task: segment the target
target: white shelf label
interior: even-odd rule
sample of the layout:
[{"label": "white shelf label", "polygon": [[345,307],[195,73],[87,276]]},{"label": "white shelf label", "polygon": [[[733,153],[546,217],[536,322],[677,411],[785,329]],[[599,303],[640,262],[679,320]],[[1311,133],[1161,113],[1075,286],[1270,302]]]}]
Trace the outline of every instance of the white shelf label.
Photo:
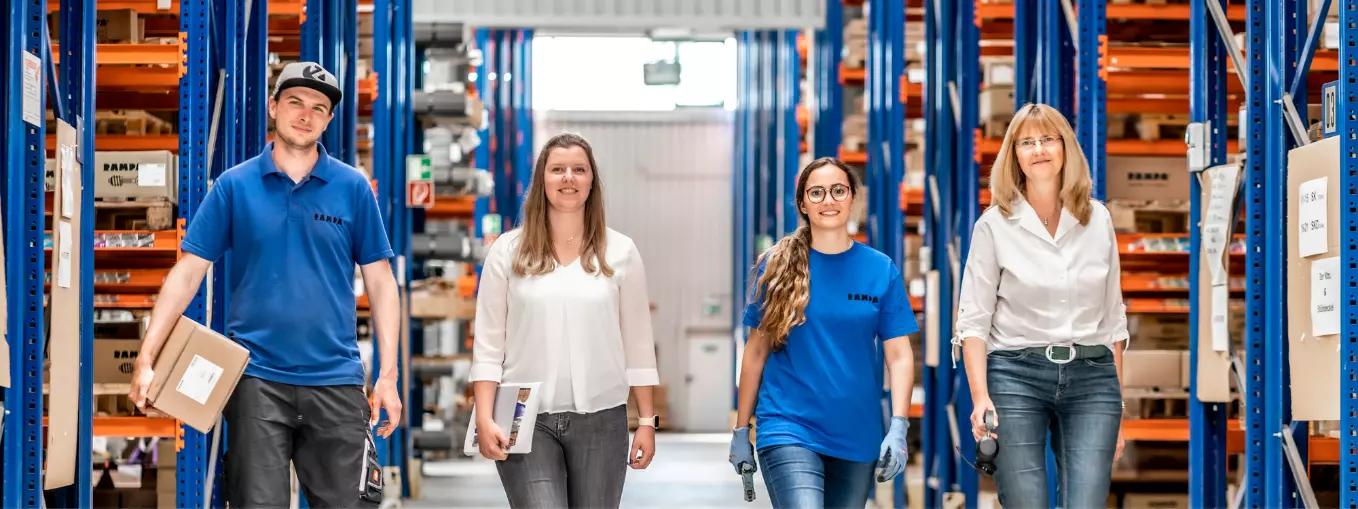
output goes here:
[{"label": "white shelf label", "polygon": [[1214,351],[1223,352],[1227,351],[1230,343],[1229,326],[1229,288],[1227,284],[1212,286],[1212,301],[1211,320],[1212,346]]},{"label": "white shelf label", "polygon": [[73,234],[70,222],[58,221],[58,228],[57,237],[58,249],[57,270],[57,285],[63,288],[69,289],[71,285],[72,243],[71,239]]},{"label": "white shelf label", "polygon": [[1316,337],[1336,334],[1340,332],[1341,314],[1339,305],[1340,289],[1340,257],[1336,256],[1313,261],[1311,265],[1311,336]]},{"label": "white shelf label", "polygon": [[1328,249],[1327,218],[1327,202],[1328,176],[1300,183],[1297,199],[1299,205],[1298,220],[1298,242],[1299,256],[1306,257],[1326,253]]},{"label": "white shelf label", "polygon": [[43,125],[42,83],[42,63],[40,58],[29,52],[23,50],[22,88],[22,120],[36,127]]},{"label": "white shelf label", "polygon": [[145,187],[164,187],[166,184],[166,165],[162,164],[152,164],[144,163],[138,165],[138,185]]}]

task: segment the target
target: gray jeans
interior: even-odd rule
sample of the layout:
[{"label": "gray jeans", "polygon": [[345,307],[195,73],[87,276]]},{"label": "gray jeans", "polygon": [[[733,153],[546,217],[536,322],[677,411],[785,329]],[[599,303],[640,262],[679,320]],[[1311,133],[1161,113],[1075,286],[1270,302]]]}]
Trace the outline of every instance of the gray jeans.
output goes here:
[{"label": "gray jeans", "polygon": [[620,504],[626,472],[629,448],[629,432],[626,405],[592,413],[544,413],[537,416],[531,453],[525,454],[511,454],[508,459],[495,462],[511,508],[617,508]]}]

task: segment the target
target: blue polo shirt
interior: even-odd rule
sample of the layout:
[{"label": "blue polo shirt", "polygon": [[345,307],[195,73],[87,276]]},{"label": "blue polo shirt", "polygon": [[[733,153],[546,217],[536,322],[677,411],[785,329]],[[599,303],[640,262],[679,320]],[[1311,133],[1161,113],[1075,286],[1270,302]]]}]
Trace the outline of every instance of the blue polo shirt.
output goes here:
[{"label": "blue polo shirt", "polygon": [[[770,352],[765,364],[756,404],[757,446],[761,449],[775,445],[797,445],[821,454],[853,462],[868,463],[876,460],[884,435],[884,362],[878,342],[904,336],[919,330],[899,269],[888,256],[856,241],[847,251],[831,255],[809,250],[810,295],[804,323],[791,329],[783,349]],[[747,305],[742,323],[756,329],[763,318],[762,302],[757,299]]]},{"label": "blue polo shirt", "polygon": [[364,265],[393,257],[373,191],[366,177],[354,168],[328,156],[318,143],[319,159],[309,175],[297,184],[274,164],[271,142],[261,154],[220,174],[191,220],[181,250],[214,262],[229,250],[229,277],[228,335],[248,349],[252,358],[244,374],[291,385],[363,385],[363,377],[356,330],[355,264]]}]

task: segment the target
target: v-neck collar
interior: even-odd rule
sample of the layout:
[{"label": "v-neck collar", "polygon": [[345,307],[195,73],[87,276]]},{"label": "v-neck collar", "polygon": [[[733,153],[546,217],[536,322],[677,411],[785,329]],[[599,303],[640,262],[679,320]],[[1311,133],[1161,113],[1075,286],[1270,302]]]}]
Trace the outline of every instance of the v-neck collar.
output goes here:
[{"label": "v-neck collar", "polygon": [[1076,219],[1063,205],[1060,212],[1058,226],[1054,235],[1048,232],[1046,227],[1042,223],[1040,217],[1025,198],[1021,197],[1016,200],[1012,209],[1014,213],[1010,220],[1016,220],[1022,228],[1055,246],[1077,223]]}]

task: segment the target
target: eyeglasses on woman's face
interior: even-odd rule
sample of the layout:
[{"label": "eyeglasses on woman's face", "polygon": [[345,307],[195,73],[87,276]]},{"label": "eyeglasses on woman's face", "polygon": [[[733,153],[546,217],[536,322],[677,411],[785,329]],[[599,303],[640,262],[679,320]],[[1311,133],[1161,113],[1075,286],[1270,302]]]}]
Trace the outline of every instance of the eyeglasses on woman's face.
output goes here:
[{"label": "eyeglasses on woman's face", "polygon": [[[835,201],[843,201],[850,195],[850,191],[849,187],[842,184],[833,184],[827,192]],[[819,203],[823,202],[827,194],[826,188],[820,186],[816,186],[807,189],[806,193],[808,201],[812,203]]]},{"label": "eyeglasses on woman's face", "polygon": [[1046,148],[1053,148],[1062,138],[1058,136],[1052,136],[1048,135],[1037,139],[1031,138],[1022,139],[1017,141],[1016,144],[1017,149],[1023,151],[1027,151],[1035,149],[1039,144]]}]

